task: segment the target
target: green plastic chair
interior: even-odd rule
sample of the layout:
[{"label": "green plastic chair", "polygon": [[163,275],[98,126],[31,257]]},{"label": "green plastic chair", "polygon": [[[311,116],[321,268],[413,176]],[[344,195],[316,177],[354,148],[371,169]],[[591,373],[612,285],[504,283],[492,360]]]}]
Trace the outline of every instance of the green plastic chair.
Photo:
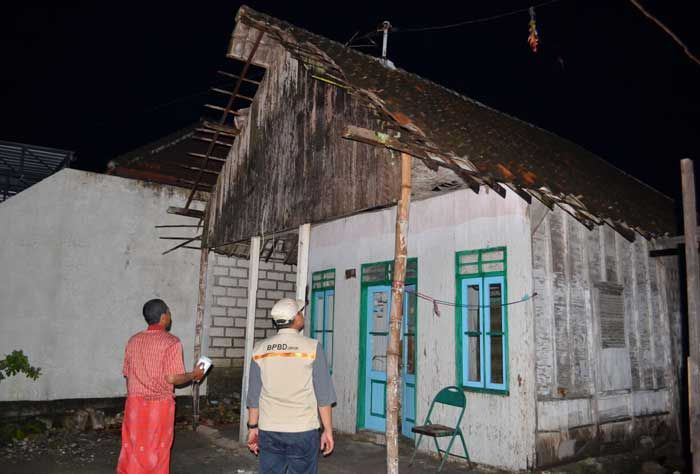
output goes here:
[{"label": "green plastic chair", "polygon": [[[437,452],[442,458],[438,472],[442,471],[445,461],[449,455],[455,439],[459,436],[464,450],[465,456],[452,454],[453,456],[468,460],[470,470],[472,467],[464,437],[460,427],[466,406],[466,398],[462,390],[454,385],[440,390],[432,402],[423,425],[413,427],[411,431],[419,435],[410,463],[412,465],[423,436],[428,436],[433,438]],[[441,404],[461,408],[455,427],[450,427],[439,424],[434,424],[431,420],[431,415],[435,404]],[[451,436],[448,446],[446,450],[442,450],[439,446],[437,438]]]}]

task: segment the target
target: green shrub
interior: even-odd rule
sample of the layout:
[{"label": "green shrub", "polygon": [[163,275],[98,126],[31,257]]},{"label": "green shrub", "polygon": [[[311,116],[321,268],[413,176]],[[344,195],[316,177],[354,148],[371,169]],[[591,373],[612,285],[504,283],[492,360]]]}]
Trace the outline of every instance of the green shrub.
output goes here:
[{"label": "green shrub", "polygon": [[20,350],[15,350],[0,361],[0,381],[11,376],[21,373],[32,380],[36,380],[40,375],[41,369],[39,368],[32,367],[29,363],[28,357]]}]

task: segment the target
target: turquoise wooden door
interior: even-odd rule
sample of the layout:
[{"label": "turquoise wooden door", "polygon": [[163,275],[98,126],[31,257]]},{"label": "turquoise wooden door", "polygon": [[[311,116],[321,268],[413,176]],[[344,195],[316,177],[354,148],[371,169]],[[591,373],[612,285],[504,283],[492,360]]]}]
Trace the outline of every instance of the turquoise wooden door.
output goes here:
[{"label": "turquoise wooden door", "polygon": [[[386,421],[386,353],[389,336],[389,323],[391,300],[391,287],[386,284],[367,287],[365,306],[366,323],[365,346],[365,370],[364,417],[364,428],[370,430],[384,432]],[[411,429],[415,423],[415,402],[416,378],[415,367],[416,315],[415,294],[406,292],[404,307],[402,338],[402,434],[413,439]],[[406,289],[415,289],[415,285],[409,285]]]}]

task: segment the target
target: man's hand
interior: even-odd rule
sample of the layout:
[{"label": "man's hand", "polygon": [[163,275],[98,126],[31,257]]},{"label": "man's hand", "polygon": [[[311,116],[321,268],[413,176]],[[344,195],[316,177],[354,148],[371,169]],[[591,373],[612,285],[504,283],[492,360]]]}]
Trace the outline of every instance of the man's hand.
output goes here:
[{"label": "man's hand", "polygon": [[204,375],[204,371],[202,365],[204,364],[199,364],[201,365],[195,365],[192,372],[192,380],[196,382],[198,382],[202,380]]},{"label": "man's hand", "polygon": [[334,442],[332,430],[324,430],[321,436],[320,444],[320,448],[324,456],[328,456],[332,452],[334,448]]},{"label": "man's hand", "polygon": [[251,452],[257,456],[259,453],[259,447],[258,442],[259,436],[259,432],[258,428],[249,429],[247,443],[248,447]]},{"label": "man's hand", "polygon": [[192,372],[180,374],[171,374],[164,376],[167,383],[177,386],[183,385],[188,383],[191,381],[197,382],[201,381],[204,375],[204,369],[200,366],[195,366]]}]

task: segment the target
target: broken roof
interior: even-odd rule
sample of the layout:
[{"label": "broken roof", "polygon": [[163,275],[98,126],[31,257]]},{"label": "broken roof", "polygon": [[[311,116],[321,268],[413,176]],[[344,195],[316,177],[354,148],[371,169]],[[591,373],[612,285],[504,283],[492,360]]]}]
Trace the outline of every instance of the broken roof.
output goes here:
[{"label": "broken roof", "polygon": [[486,184],[503,193],[502,182],[528,201],[533,196],[549,206],[559,205],[589,227],[605,223],[613,227],[629,239],[633,239],[635,231],[648,238],[675,232],[673,201],[667,197],[579,146],[552,133],[508,115],[416,75],[383,63],[378,59],[244,6],[239,9],[230,55],[242,57],[259,30],[265,32],[315,73],[313,77],[343,88],[367,101],[397,132],[390,136],[361,137],[349,131],[346,137],[411,153],[421,158],[429,168],[445,167],[454,171],[471,187]]},{"label": "broken roof", "polygon": [[[198,122],[122,155],[110,161],[107,166],[107,174],[153,182],[163,184],[191,188],[195,177],[199,171],[210,139],[205,135],[206,129],[202,122]],[[222,166],[225,161],[225,157],[210,156],[199,187],[203,191],[209,192],[215,183]],[[223,137],[217,141],[224,141]]]}]

